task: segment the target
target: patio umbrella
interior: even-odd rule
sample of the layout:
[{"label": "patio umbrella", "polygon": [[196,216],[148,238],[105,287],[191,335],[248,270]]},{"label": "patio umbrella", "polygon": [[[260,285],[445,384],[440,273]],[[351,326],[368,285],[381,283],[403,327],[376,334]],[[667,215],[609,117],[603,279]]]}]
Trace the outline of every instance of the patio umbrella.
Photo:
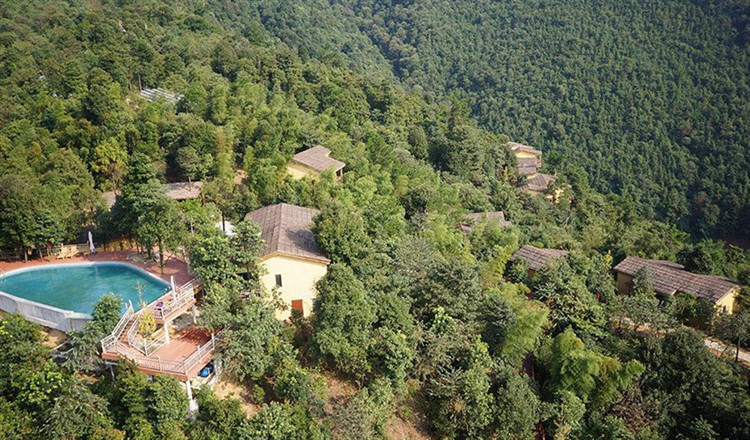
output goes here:
[{"label": "patio umbrella", "polygon": [[89,245],[91,253],[95,253],[95,247],[93,241],[93,237],[91,231],[88,232],[88,237]]}]

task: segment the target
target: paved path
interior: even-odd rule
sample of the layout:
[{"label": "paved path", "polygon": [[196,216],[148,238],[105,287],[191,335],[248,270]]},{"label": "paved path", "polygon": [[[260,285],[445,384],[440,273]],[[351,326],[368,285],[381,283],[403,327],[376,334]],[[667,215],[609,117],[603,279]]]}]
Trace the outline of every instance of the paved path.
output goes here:
[{"label": "paved path", "polygon": [[[728,346],[724,343],[715,339],[706,337],[704,340],[704,345],[715,354],[721,354],[725,353],[734,361],[736,354],[736,345]],[[749,368],[750,368],[750,352],[740,348],[738,358],[740,363]],[[642,324],[637,330],[641,331],[662,334],[664,334],[664,331],[652,330],[648,324]],[[631,327],[633,326],[632,321],[627,318],[622,318],[622,322]]]},{"label": "paved path", "polygon": [[[721,342],[707,338],[704,341],[705,346],[711,350],[722,353],[726,352],[730,357],[734,360],[736,353],[736,346],[731,346],[727,347],[727,345]],[[746,364],[750,365],[750,352],[740,349],[739,354],[739,361]]]}]

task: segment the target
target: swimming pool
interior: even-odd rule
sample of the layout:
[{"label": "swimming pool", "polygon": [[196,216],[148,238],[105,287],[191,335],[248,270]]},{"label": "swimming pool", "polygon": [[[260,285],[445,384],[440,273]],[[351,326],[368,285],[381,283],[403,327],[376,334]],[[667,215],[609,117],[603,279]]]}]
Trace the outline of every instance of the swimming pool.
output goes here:
[{"label": "swimming pool", "polygon": [[35,267],[7,272],[0,280],[0,291],[22,299],[50,306],[59,309],[91,315],[95,303],[104,294],[113,292],[121,296],[125,305],[131,300],[135,309],[139,307],[139,284],[142,290],[142,300],[148,304],[170,290],[169,284],[151,274],[129,264],[112,262],[99,262],[95,263],[76,263]]}]

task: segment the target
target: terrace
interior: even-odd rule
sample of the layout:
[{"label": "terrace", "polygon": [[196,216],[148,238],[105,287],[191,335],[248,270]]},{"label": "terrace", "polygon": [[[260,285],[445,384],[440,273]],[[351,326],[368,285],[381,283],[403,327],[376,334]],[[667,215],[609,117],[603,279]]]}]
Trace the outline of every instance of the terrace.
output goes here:
[{"label": "terrace", "polygon": [[[101,341],[102,347],[102,356],[106,361],[115,362],[122,357],[133,361],[140,370],[148,375],[165,374],[186,382],[195,375],[211,360],[218,341],[216,336],[191,324],[173,327],[173,323],[190,309],[194,312],[195,296],[203,287],[199,280],[194,279],[169,292],[143,309],[137,312],[129,305],[112,333]],[[159,327],[154,333],[147,336],[141,334],[139,324],[145,313],[151,313]]]}]

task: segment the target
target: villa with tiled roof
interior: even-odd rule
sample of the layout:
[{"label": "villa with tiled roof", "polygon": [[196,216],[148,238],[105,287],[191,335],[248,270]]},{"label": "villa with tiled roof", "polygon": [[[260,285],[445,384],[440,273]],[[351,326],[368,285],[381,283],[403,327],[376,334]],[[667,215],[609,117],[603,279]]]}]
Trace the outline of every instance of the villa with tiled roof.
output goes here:
[{"label": "villa with tiled roof", "polygon": [[564,258],[568,253],[568,251],[556,249],[545,248],[541,248],[528,244],[526,244],[513,254],[510,261],[515,261],[521,259],[527,261],[529,266],[529,275],[532,276],[556,258]]},{"label": "villa with tiled roof", "polygon": [[518,191],[533,193],[538,194],[542,194],[552,199],[552,195],[547,193],[550,184],[556,181],[555,176],[549,174],[537,173],[527,177],[522,183],[517,186]]},{"label": "villa with tiled roof", "polygon": [[556,181],[555,175],[540,173],[538,172],[542,165],[542,151],[526,145],[515,142],[508,142],[507,146],[512,152],[516,158],[517,165],[516,172],[520,180],[516,188],[518,191],[531,194],[542,195],[553,202],[557,202],[563,191],[558,189],[553,192],[548,191],[550,184]]},{"label": "villa with tiled roof", "polygon": [[714,275],[698,274],[687,271],[682,265],[668,261],[647,259],[636,257],[628,257],[613,268],[617,274],[617,283],[618,291],[625,293],[629,292],[632,287],[632,282],[638,271],[645,268],[650,273],[656,293],[665,296],[671,296],[687,294],[708,299],[719,308],[730,314],[734,312],[736,298],[739,293],[740,287],[737,283],[727,278]]},{"label": "villa with tiled roof", "polygon": [[246,219],[251,219],[260,225],[262,237],[266,245],[260,261],[266,272],[261,278],[262,283],[268,292],[278,290],[282,300],[291,308],[277,313],[277,319],[288,319],[292,310],[297,310],[305,316],[309,315],[313,307],[313,300],[317,297],[316,284],[327,272],[327,267],[330,262],[316,241],[311,229],[314,217],[319,214],[319,210],[281,203],[275,205],[267,206],[247,214]]},{"label": "villa with tiled roof", "polygon": [[[176,201],[182,201],[200,198],[203,185],[201,181],[196,181],[194,182],[177,182],[164,184],[165,194],[167,197]],[[102,195],[108,208],[112,208],[115,203],[117,195],[114,191],[103,192]]]},{"label": "villa with tiled roof", "polygon": [[514,142],[508,142],[507,145],[511,150],[516,158],[517,162],[517,174],[520,176],[531,175],[537,173],[537,170],[542,167],[541,151],[526,145]]},{"label": "villa with tiled roof", "polygon": [[512,226],[512,223],[505,219],[504,211],[491,211],[487,212],[481,212],[464,214],[456,227],[467,234],[473,229],[473,227],[483,221],[498,223],[501,227],[507,227]]},{"label": "villa with tiled roof", "polygon": [[331,150],[321,145],[318,145],[300,152],[294,155],[292,159],[287,165],[287,173],[295,179],[300,179],[307,177],[318,178],[321,173],[329,170],[334,172],[338,178],[342,176],[345,163],[330,157]]}]

